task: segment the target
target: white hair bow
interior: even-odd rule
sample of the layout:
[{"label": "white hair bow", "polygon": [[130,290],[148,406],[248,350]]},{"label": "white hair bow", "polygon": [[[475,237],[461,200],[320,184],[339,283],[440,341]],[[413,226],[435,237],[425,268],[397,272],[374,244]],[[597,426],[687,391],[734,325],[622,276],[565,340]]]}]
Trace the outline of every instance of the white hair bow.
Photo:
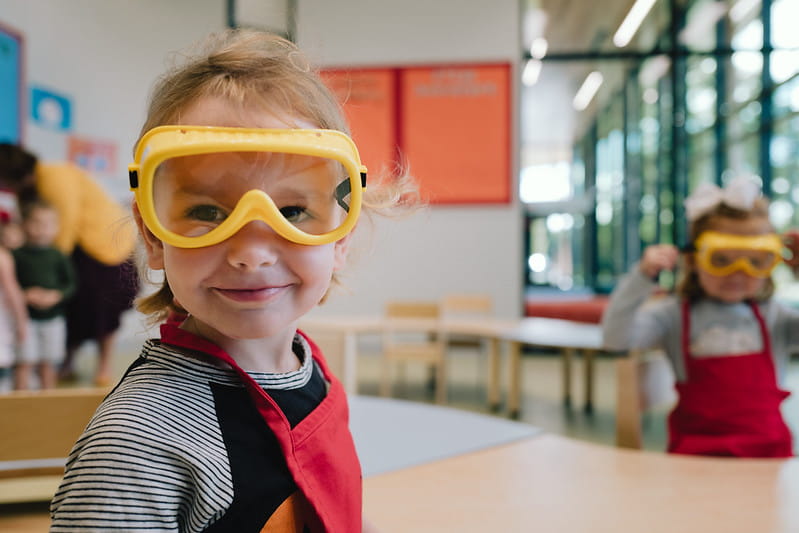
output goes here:
[{"label": "white hair bow", "polygon": [[687,220],[693,221],[714,209],[722,203],[734,208],[746,211],[752,208],[756,199],[761,196],[761,188],[759,182],[747,176],[737,176],[729,181],[725,188],[721,188],[714,184],[706,182],[701,184],[686,198],[684,203]]}]

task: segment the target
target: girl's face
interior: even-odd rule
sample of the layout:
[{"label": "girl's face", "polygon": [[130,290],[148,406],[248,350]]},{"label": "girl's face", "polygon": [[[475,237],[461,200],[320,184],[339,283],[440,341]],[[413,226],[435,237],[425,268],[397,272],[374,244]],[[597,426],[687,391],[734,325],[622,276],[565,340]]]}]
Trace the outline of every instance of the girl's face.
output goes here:
[{"label": "girl's face", "polygon": [[[348,237],[330,244],[313,246],[296,244],[283,238],[262,221],[252,221],[227,240],[211,246],[193,249],[178,248],[163,243],[153,237],[137,217],[147,250],[149,266],[154,269],[163,269],[176,300],[191,316],[192,325],[199,333],[222,346],[229,346],[229,340],[273,338],[277,341],[290,342],[300,318],[319,303],[328,289],[333,272],[345,264]],[[242,109],[219,98],[206,97],[189,106],[180,117],[180,123],[190,125],[227,126],[261,128],[316,127],[308,122],[288,117],[279,117],[259,109]],[[236,158],[226,158],[225,189],[229,194],[243,194],[252,187],[244,177],[250,171],[249,167],[237,168]]]},{"label": "girl's face", "polygon": [[[716,276],[704,270],[699,266],[695,266],[699,283],[708,297],[727,303],[736,303],[755,298],[764,288],[767,282],[767,278],[756,278],[740,270],[725,276]],[[756,217],[743,220],[725,218],[719,218],[715,220],[709,229],[714,231],[736,235],[751,236],[773,233],[773,229],[767,219],[762,217]]]},{"label": "girl's face", "polygon": [[23,223],[26,243],[36,246],[48,246],[52,245],[59,231],[59,221],[57,211],[48,207],[34,207]]}]

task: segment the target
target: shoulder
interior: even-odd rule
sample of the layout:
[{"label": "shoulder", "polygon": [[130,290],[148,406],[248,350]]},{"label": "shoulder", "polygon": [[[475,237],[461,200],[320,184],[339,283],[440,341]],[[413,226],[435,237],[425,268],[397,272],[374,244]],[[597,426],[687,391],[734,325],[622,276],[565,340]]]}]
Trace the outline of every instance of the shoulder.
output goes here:
[{"label": "shoulder", "polygon": [[215,417],[210,382],[224,380],[224,372],[200,361],[196,361],[154,341],[147,341],[139,359],[132,364],[121,381],[101,405],[93,422],[99,424],[142,426],[157,428],[154,432],[167,428],[189,427],[195,422]]},{"label": "shoulder", "polygon": [[76,193],[80,191],[77,189],[83,187],[87,181],[91,181],[88,174],[82,169],[76,165],[67,162],[51,163],[43,163],[41,162],[37,164],[35,172],[36,178],[36,185],[39,193],[51,202],[53,195],[67,193]]}]

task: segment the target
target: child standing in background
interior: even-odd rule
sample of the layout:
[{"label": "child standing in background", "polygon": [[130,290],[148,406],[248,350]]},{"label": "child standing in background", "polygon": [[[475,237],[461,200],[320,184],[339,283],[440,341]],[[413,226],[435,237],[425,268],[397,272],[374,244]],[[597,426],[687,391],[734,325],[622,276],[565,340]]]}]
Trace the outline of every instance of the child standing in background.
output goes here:
[{"label": "child standing in background", "polygon": [[[793,455],[792,436],[779,411],[782,401],[790,394],[781,387],[790,353],[799,347],[799,312],[774,301],[771,273],[779,263],[784,245],[769,223],[767,201],[761,196],[758,183],[743,176],[732,180],[724,190],[705,183],[686,199],[690,243],[685,255],[685,272],[676,294],[646,303],[655,288],[659,272],[676,268],[680,253],[671,245],[656,245],[646,248],[638,265],[620,281],[603,316],[604,346],[617,350],[663,348],[672,364],[677,382],[678,402],[668,419],[669,439],[668,450],[673,453],[749,457],[787,457]],[[792,250],[791,266],[799,262],[799,243],[792,239],[786,242]]]},{"label": "child standing in background", "polygon": [[33,367],[37,365],[41,389],[55,388],[57,369],[65,356],[66,344],[66,320],[65,315],[66,303],[76,290],[76,279],[71,262],[54,244],[59,228],[58,213],[41,199],[22,206],[22,225],[25,236],[25,243],[13,251],[17,278],[22,289],[30,318],[30,334],[22,346],[18,357],[15,374],[15,387],[20,390],[28,390]]},{"label": "child standing in background", "polygon": [[17,280],[13,256],[8,250],[0,245],[0,393],[9,392],[12,388],[12,374],[14,365],[19,347],[26,339],[28,331],[28,314],[25,304],[24,296]]},{"label": "child standing in background", "polygon": [[241,30],[210,37],[201,53],[192,55],[157,82],[130,170],[135,199],[133,210],[151,269],[165,271],[161,289],[138,302],[138,309],[163,323],[160,338],[147,341],[139,358],[100,407],[69,456],[65,477],[51,504],[52,532],[89,530],[230,531],[240,532],[297,531],[353,533],[362,531],[360,467],[348,426],[348,409],[344,391],[313,342],[297,329],[298,320],[322,301],[346,262],[351,233],[360,211],[391,206],[413,189],[407,175],[384,183],[369,180],[369,195],[365,193],[366,175],[338,104],[294,44],[271,34]]}]

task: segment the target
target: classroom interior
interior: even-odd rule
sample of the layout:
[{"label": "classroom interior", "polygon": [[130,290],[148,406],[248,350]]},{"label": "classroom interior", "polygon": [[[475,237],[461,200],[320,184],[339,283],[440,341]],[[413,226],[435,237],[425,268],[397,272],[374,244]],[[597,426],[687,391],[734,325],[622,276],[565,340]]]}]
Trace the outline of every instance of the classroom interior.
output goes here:
[{"label": "classroom interior", "polygon": [[[757,176],[771,202],[770,219],[779,233],[799,226],[799,38],[791,22],[799,17],[797,0],[494,0],[490,2],[355,0],[112,0],[0,0],[0,23],[6,52],[18,53],[18,84],[0,91],[21,118],[15,135],[43,160],[78,160],[81,146],[98,160],[83,161],[102,185],[123,204],[131,201],[125,170],[142,122],[149,87],[175,53],[208,33],[236,25],[267,29],[294,39],[333,85],[388,82],[387,105],[373,109],[350,108],[354,136],[370,169],[390,167],[379,159],[399,146],[430,204],[406,219],[370,219],[358,227],[342,285],[309,318],[321,321],[365,317],[369,325],[345,339],[336,337],[328,345],[354,396],[376,398],[384,396],[385,323],[390,302],[443,303],[453,295],[487,295],[490,305],[481,311],[488,326],[476,334],[451,333],[446,349],[445,400],[441,399],[436,370],[413,361],[392,369],[390,397],[434,408],[440,406],[524,425],[542,433],[616,449],[619,445],[619,354],[564,341],[542,341],[513,332],[527,319],[561,320],[597,328],[615,282],[637,262],[645,246],[656,243],[684,244],[688,227],[682,201],[701,182],[722,184],[739,173]],[[0,468],[0,530],[46,531],[47,496],[57,478],[27,487],[35,496],[16,498]],[[125,314],[113,362],[114,376],[119,379],[153,329],[133,310]],[[666,418],[674,402],[667,396],[640,414],[642,453],[663,454],[667,443]],[[783,404],[783,416],[796,435],[799,430],[799,358],[790,361],[785,386],[794,393]],[[96,348],[89,343],[78,352],[75,388],[92,387]],[[776,299],[799,306],[799,286],[787,267],[775,270]],[[769,500],[771,522],[756,531],[791,531],[799,517]],[[30,100],[43,91],[66,103],[54,119],[35,111]],[[461,526],[410,526],[402,523],[385,526],[385,531],[479,531]],[[437,119],[418,95],[435,96],[447,120]],[[653,367],[670,391],[668,368],[656,360]],[[640,531],[602,522],[593,531]],[[514,373],[519,375],[518,405],[510,407]],[[358,125],[380,123],[379,132],[359,135]],[[564,531],[583,531],[577,523],[559,522]],[[429,339],[430,321],[413,333]],[[663,289],[672,289],[675,280],[662,275]],[[734,531],[751,531],[742,519]],[[496,372],[498,391],[486,378]],[[527,531],[508,521],[507,531]],[[517,367],[509,355],[520,349]]]}]

